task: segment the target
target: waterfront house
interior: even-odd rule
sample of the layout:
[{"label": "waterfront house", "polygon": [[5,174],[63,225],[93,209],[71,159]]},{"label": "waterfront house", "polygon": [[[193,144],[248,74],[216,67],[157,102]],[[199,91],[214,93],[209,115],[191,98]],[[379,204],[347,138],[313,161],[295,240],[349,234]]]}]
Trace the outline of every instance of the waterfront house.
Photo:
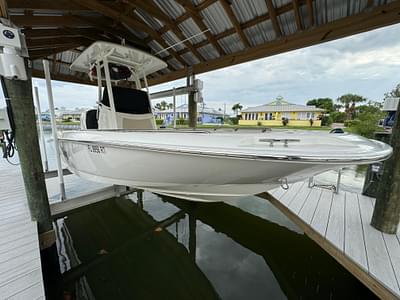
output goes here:
[{"label": "waterfront house", "polygon": [[[221,124],[223,117],[223,112],[217,110],[206,106],[204,103],[200,103],[197,108],[198,122],[204,124]],[[173,109],[162,110],[154,109],[155,118],[160,119],[164,121],[164,125],[169,125],[173,123]],[[176,116],[177,120],[188,120],[189,116],[188,104],[184,104],[176,107]]]},{"label": "waterfront house", "polygon": [[313,126],[321,126],[321,122],[320,118],[325,110],[309,105],[302,105],[290,103],[279,96],[277,99],[267,104],[254,107],[250,107],[241,111],[241,118],[239,121],[239,125],[251,125],[274,126],[282,126],[282,120],[287,119],[289,126],[310,126],[310,119],[312,119]]}]

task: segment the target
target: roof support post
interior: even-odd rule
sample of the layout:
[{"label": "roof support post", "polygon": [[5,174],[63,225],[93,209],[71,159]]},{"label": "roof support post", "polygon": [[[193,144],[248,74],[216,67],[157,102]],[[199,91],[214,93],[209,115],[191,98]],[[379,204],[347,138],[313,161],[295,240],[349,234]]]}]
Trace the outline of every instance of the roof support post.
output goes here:
[{"label": "roof support post", "polygon": [[[197,124],[197,104],[195,101],[195,92],[191,91],[190,91],[188,95],[188,103],[189,123],[189,127],[192,128],[196,128]],[[187,77],[187,86],[188,88],[194,85],[194,82],[195,78],[194,74],[190,72]]]},{"label": "roof support post", "polygon": [[64,183],[62,166],[61,161],[59,144],[57,132],[56,118],[55,113],[53,95],[51,83],[50,71],[49,66],[49,60],[43,60],[43,67],[45,75],[48,98],[52,132],[54,143],[56,153],[57,171],[59,181],[60,191],[60,201],[66,200],[66,195]]},{"label": "roof support post", "polygon": [[33,220],[37,221],[39,234],[47,232],[52,230],[52,224],[48,199],[39,144],[39,141],[36,124],[32,90],[31,71],[28,67],[28,62],[25,58],[25,63],[28,79],[26,80],[16,80],[2,79],[4,96],[10,100],[12,107],[12,112],[15,124],[15,133],[18,152],[25,188],[30,213]]},{"label": "roof support post", "polygon": [[400,102],[397,109],[395,125],[392,129],[391,145],[393,148],[393,155],[384,164],[384,169],[380,184],[378,187],[378,191],[371,223],[372,226],[383,232],[391,234],[396,234],[400,218]]}]

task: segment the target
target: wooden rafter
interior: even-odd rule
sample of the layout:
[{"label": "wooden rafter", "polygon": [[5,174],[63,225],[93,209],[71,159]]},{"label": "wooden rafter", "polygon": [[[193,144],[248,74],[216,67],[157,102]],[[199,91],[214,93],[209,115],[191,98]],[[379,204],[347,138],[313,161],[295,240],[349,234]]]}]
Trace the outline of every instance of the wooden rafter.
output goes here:
[{"label": "wooden rafter", "polygon": [[293,5],[293,9],[295,17],[297,28],[297,30],[303,30],[302,22],[301,20],[300,11],[299,6],[300,8],[299,1],[297,0],[292,0]]},{"label": "wooden rafter", "polygon": [[62,52],[71,50],[81,45],[77,44],[67,44],[69,45],[65,45],[56,47],[49,47],[46,49],[40,49],[34,50],[36,49],[29,50],[29,57],[31,60],[48,57],[48,56],[56,54]]},{"label": "wooden rafter", "polygon": [[[246,22],[245,22],[241,24],[241,27],[244,31],[244,29],[249,28],[258,24],[265,21],[270,20],[270,16],[269,13],[266,13]],[[291,2],[288,3],[276,9],[276,14],[279,15],[283,14],[292,10],[293,6]],[[218,40],[222,39],[226,37],[235,33],[235,28],[231,28],[227,30],[216,35],[215,34],[215,39]],[[194,47],[199,48],[200,48],[208,44],[209,43],[208,39],[198,43],[194,45]],[[180,56],[181,55],[187,52],[187,49],[183,49],[177,52]],[[300,0],[300,4],[303,5],[305,4],[305,0]],[[170,58],[165,58],[168,59]]]},{"label": "wooden rafter", "polygon": [[68,45],[73,44],[82,45],[87,46],[92,43],[92,41],[85,38],[77,37],[61,37],[63,38],[59,38],[37,39],[28,39],[27,42],[28,49],[45,49],[51,47],[61,47],[66,44]]},{"label": "wooden rafter", "polygon": [[[156,40],[162,47],[167,48],[168,46],[166,42],[162,38],[156,31],[143,22],[132,18],[96,0],[73,0],[79,2],[79,4],[110,18],[118,22],[122,22],[131,27],[137,29],[141,30],[152,36],[152,38]],[[186,63],[174,50],[170,49],[168,51],[185,67]]]},{"label": "wooden rafter", "polygon": [[283,36],[278,22],[277,15],[277,14],[273,5],[272,0],[266,0],[266,4],[268,9],[269,16],[274,30],[277,37]]},{"label": "wooden rafter", "polygon": [[6,0],[0,0],[0,17],[3,18],[7,19],[8,17],[8,8]]},{"label": "wooden rafter", "polygon": [[229,18],[235,29],[245,47],[246,48],[250,48],[251,46],[248,39],[244,33],[239,22],[236,17],[230,5],[227,0],[220,0],[220,2]]},{"label": "wooden rafter", "polygon": [[84,19],[79,18],[79,19],[71,15],[55,16],[38,16],[14,15],[9,16],[13,22],[18,25],[24,27],[64,27],[62,26],[71,27],[91,27],[92,22],[96,22],[102,23],[110,27],[112,24],[102,17],[95,17],[91,16]]},{"label": "wooden rafter", "polygon": [[78,19],[87,23],[91,26],[101,30],[106,33],[117,38],[120,41],[125,38],[126,43],[133,45],[139,48],[144,50],[149,51],[150,49],[147,44],[129,31],[118,24],[112,23],[107,20],[104,22],[100,22],[94,19],[89,19],[85,16],[74,15],[73,18]]},{"label": "wooden rafter", "polygon": [[315,25],[315,21],[313,7],[313,0],[307,0],[307,9],[309,17],[311,27]]},{"label": "wooden rafter", "polygon": [[49,11],[53,10],[58,11],[75,11],[73,12],[82,11],[87,11],[86,7],[80,6],[80,5],[69,0],[12,0],[7,0],[8,6],[11,9],[28,9],[38,11],[44,10],[45,11]]},{"label": "wooden rafter", "polygon": [[[193,66],[193,73],[198,74],[226,67],[256,59],[281,53],[337,39],[385,26],[391,25],[400,22],[400,1],[395,1],[383,6],[375,8],[369,11],[334,21],[328,23],[306,31],[300,31],[285,37],[285,39],[278,39],[248,49],[211,60],[206,63],[201,63]],[[169,73],[158,79],[149,81],[151,85],[174,80],[185,77],[186,73],[183,69]]]},{"label": "wooden rafter", "polygon": [[[167,25],[171,30],[181,41],[186,39],[186,38],[180,29],[175,25],[173,20],[159,8],[150,1],[127,0],[136,7],[138,7],[145,11],[150,15],[156,18]],[[205,60],[202,55],[198,52],[196,48],[194,48],[191,42],[187,41],[183,43],[201,62]]]},{"label": "wooden rafter", "polygon": [[55,37],[53,38],[62,37],[82,36],[85,35],[98,34],[101,32],[93,28],[80,29],[70,28],[53,28],[51,29],[24,29],[24,33],[27,39],[33,39],[50,38]]},{"label": "wooden rafter", "polygon": [[213,35],[209,30],[209,29],[204,23],[200,16],[199,12],[196,7],[192,4],[191,0],[176,0],[178,3],[182,5],[200,29],[201,31],[205,31],[206,36],[213,46],[214,46],[221,56],[226,54],[225,52]]},{"label": "wooden rafter", "polygon": [[[66,81],[69,82],[82,84],[93,85],[97,85],[97,81],[90,81],[89,77],[85,74],[84,73],[85,77],[81,78],[77,76],[70,75],[58,73],[54,74],[52,74],[52,80]],[[41,70],[33,69],[32,72],[32,76],[38,78],[45,78],[44,76],[44,72]]]}]

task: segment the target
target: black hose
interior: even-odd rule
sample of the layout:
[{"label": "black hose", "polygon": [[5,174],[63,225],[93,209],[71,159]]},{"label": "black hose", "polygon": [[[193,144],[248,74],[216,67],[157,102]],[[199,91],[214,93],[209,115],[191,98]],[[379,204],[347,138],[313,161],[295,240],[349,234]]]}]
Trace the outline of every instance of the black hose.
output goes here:
[{"label": "black hose", "polygon": [[5,145],[3,149],[3,158],[7,159],[13,157],[15,153],[16,148],[15,141],[15,123],[11,104],[11,100],[9,96],[7,88],[5,84],[5,81],[3,76],[1,76],[0,79],[6,104],[7,113],[11,130],[12,131],[7,130],[3,131],[3,141]]}]

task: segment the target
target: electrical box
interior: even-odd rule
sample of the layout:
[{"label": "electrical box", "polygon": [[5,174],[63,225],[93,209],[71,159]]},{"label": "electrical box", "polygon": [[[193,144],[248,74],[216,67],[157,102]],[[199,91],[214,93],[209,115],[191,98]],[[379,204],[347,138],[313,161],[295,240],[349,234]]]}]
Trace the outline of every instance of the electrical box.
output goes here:
[{"label": "electrical box", "polygon": [[200,79],[195,79],[194,84],[194,88],[199,91],[203,89],[203,81],[199,80]]},{"label": "electrical box", "polygon": [[6,108],[1,108],[0,111],[0,131],[3,130],[10,130],[10,126],[8,118],[8,116]]},{"label": "electrical box", "polygon": [[16,27],[5,26],[4,24],[0,24],[0,75],[1,75],[8,79],[23,80],[27,80],[27,76],[25,68],[24,57],[23,59],[25,47],[23,43],[24,41],[23,36]]},{"label": "electrical box", "polygon": [[398,106],[400,98],[398,97],[387,97],[384,102],[382,110],[385,111],[397,111]]},{"label": "electrical box", "polygon": [[0,24],[0,45],[4,47],[7,46],[21,50],[22,46],[19,31],[17,28],[14,28]]}]

